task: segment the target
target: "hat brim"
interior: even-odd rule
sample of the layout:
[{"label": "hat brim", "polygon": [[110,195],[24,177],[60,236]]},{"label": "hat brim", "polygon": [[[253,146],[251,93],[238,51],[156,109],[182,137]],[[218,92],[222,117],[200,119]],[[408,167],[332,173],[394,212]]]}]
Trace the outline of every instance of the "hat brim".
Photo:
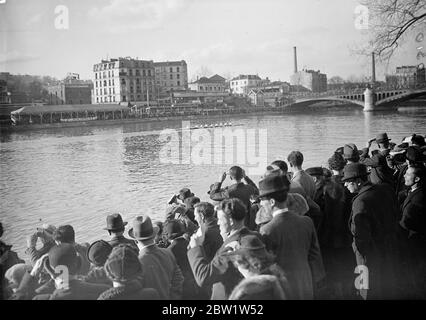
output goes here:
[{"label": "hat brim", "polygon": [[136,240],[148,240],[152,239],[157,235],[159,231],[159,227],[157,225],[153,225],[153,233],[151,235],[144,237],[136,237],[133,232],[133,228],[129,229],[128,234],[129,237]]},{"label": "hat brim", "polygon": [[371,173],[369,172],[367,172],[366,175],[360,175],[353,177],[344,178],[344,177],[340,180],[343,182],[344,182],[357,179],[357,178],[366,177]]},{"label": "hat brim", "polygon": [[123,222],[123,223],[122,227],[114,228],[107,228],[109,227],[103,228],[103,230],[112,231],[119,230],[125,227],[128,223],[129,222]]},{"label": "hat brim", "polygon": [[285,187],[279,190],[269,191],[265,193],[261,193],[261,191],[260,191],[258,196],[255,197],[256,201],[257,200],[263,197],[270,195],[274,193],[279,192],[289,191],[289,188],[287,187]]}]

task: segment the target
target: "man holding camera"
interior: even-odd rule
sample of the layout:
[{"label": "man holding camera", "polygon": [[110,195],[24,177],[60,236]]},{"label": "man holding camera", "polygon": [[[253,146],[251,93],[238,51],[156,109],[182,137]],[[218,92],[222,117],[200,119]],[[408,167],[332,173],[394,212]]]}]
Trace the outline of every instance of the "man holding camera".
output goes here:
[{"label": "man holding camera", "polygon": [[[250,199],[254,196],[258,195],[259,191],[255,183],[247,176],[242,168],[238,166],[232,166],[228,172],[224,172],[220,177],[218,182],[214,183],[210,191],[210,199],[217,201],[221,201],[226,199],[235,198],[239,199],[243,202],[247,209],[247,215],[245,221],[245,225],[248,226],[253,227],[251,221],[255,219],[253,219],[249,216],[251,205]],[[222,184],[225,180],[228,174],[231,180],[236,182],[231,185],[222,189]],[[243,183],[244,180],[247,183]]]},{"label": "man holding camera", "polygon": [[[45,254],[49,252],[49,251],[55,244],[53,239],[53,235],[56,229],[56,227],[52,225],[47,224],[43,224],[41,228],[37,228],[36,232],[31,235],[27,238],[27,247],[25,252],[28,256],[32,266],[34,265],[39,258]],[[36,249],[38,240],[39,238],[42,244],[41,249]]]}]

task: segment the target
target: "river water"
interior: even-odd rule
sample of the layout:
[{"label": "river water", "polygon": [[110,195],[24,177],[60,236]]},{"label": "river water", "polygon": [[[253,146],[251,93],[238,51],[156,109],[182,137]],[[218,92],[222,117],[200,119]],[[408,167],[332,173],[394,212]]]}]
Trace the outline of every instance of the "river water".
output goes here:
[{"label": "river water", "polygon": [[[119,211],[128,222],[137,214],[150,214],[154,220],[163,220],[167,200],[182,187],[188,187],[203,200],[208,200],[207,189],[232,162],[241,165],[257,184],[260,177],[254,169],[257,162],[259,167],[278,159],[284,159],[293,150],[300,150],[305,156],[304,167],[327,165],[327,160],[336,148],[352,141],[361,148],[368,139],[383,131],[387,132],[392,141],[399,143],[403,137],[413,133],[426,134],[426,109],[377,113],[364,113],[359,109],[342,108],[341,110],[318,110],[276,115],[247,115],[224,119],[217,118],[191,120],[190,126],[230,121],[241,126],[232,127],[247,140],[246,146],[238,139],[229,149],[229,143],[210,148],[200,140],[190,145],[195,148],[204,148],[204,153],[195,153],[194,158],[183,146],[188,144],[189,131],[194,139],[200,137],[201,130],[182,130],[182,120],[119,125],[50,129],[2,134],[0,148],[0,219],[6,229],[2,241],[13,245],[20,256],[24,258],[25,238],[44,222],[56,225],[71,224],[76,231],[76,242],[89,242],[108,237],[104,229],[106,214]],[[176,142],[173,134],[178,134],[181,149],[172,149]],[[180,164],[172,156],[175,151],[181,151]],[[215,144],[214,132],[205,130],[204,134],[210,134]],[[222,161],[215,156],[224,150]],[[204,165],[197,155],[205,155]],[[261,154],[256,158],[253,149]]]}]

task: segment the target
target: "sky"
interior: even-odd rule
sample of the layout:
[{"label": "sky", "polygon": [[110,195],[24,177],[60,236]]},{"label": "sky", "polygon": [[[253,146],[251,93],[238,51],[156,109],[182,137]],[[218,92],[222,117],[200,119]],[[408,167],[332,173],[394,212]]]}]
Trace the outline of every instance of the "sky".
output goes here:
[{"label": "sky", "polygon": [[[16,74],[48,75],[63,79],[68,72],[80,73],[80,78],[91,79],[93,66],[102,59],[128,56],[145,60],[163,61],[186,60],[190,81],[203,72],[229,77],[241,74],[257,74],[261,77],[288,82],[293,71],[293,46],[297,46],[299,70],[303,68],[318,70],[327,74],[328,78],[336,75],[346,78],[353,76],[359,77],[371,74],[371,58],[355,54],[356,49],[368,41],[369,31],[355,28],[357,0],[299,0],[295,1],[275,0],[64,0],[0,0],[0,70]],[[375,76],[382,81],[385,74],[394,72],[395,66],[418,64],[415,39],[408,39],[400,48],[389,63],[377,63]]]}]

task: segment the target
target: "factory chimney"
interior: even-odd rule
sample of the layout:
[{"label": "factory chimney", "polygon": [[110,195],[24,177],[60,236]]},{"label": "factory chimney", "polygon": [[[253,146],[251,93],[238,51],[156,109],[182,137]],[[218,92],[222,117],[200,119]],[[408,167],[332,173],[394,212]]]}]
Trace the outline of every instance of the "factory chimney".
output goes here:
[{"label": "factory chimney", "polygon": [[294,73],[297,73],[298,72],[297,67],[297,51],[296,47],[297,46],[293,47],[294,51]]},{"label": "factory chimney", "polygon": [[375,55],[373,51],[372,53],[372,84],[373,86],[376,80],[375,75]]}]

